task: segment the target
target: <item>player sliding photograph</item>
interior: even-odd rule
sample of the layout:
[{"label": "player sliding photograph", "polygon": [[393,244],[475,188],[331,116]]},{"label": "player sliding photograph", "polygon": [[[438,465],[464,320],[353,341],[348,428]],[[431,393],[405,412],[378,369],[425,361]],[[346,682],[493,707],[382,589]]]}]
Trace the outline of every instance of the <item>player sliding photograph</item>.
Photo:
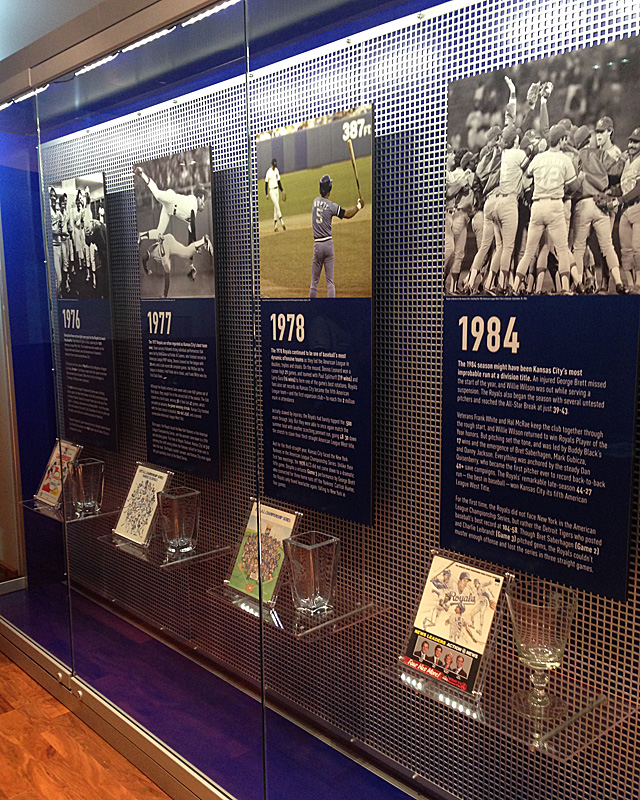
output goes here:
[{"label": "player sliding photograph", "polygon": [[372,172],[373,115],[371,106],[364,106],[258,134],[256,142],[258,178],[261,297],[266,298],[371,298],[372,232],[373,209]]},{"label": "player sliding photograph", "polygon": [[140,292],[142,299],[199,297],[214,297],[214,261],[211,194],[211,160],[209,147],[164,157],[133,166],[139,252]]}]

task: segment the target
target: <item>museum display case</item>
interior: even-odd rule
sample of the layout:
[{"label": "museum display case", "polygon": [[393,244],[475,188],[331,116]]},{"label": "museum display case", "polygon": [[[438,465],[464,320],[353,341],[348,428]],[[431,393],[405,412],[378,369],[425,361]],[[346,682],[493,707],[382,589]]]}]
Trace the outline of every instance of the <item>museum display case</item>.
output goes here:
[{"label": "museum display case", "polygon": [[[637,458],[634,450],[639,317],[633,249],[625,229],[636,201],[629,188],[638,130],[624,95],[635,90],[639,21],[625,1],[580,5],[568,2],[444,4],[333,2],[286,10],[274,0],[225,0],[103,54],[0,110],[0,188],[6,368],[0,391],[7,416],[7,462],[16,496],[8,505],[16,520],[0,537],[0,650],[36,662],[41,681],[176,797],[308,798],[420,796],[472,800],[632,797],[637,785]],[[573,263],[551,236],[530,280],[527,249],[490,215],[502,198],[514,207],[521,235],[547,202],[572,222]],[[556,197],[522,197],[539,155],[560,153],[569,163]],[[586,262],[576,219],[598,199],[598,216]],[[522,183],[510,193],[499,168],[509,151]],[[513,294],[504,282],[511,271],[513,283],[568,298]],[[584,194],[585,165],[598,162],[600,187]]]}]

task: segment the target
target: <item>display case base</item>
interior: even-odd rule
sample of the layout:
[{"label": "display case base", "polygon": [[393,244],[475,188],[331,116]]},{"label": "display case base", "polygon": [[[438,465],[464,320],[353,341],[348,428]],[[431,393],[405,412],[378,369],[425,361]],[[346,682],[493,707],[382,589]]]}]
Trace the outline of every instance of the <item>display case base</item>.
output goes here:
[{"label": "display case base", "polygon": [[[85,514],[81,516],[76,516],[71,507],[70,503],[62,506],[53,507],[34,499],[30,499],[22,502],[22,506],[29,510],[43,515],[60,522],[65,522],[72,524],[109,516],[114,515],[119,513],[121,509],[121,504],[113,500],[105,501],[100,511],[92,514]],[[67,515],[65,520],[64,508],[66,508]]]}]

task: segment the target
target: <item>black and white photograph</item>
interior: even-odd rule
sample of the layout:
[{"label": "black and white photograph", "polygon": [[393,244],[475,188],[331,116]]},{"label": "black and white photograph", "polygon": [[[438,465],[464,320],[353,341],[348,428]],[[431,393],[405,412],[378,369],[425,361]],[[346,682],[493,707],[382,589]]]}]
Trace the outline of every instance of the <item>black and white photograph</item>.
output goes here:
[{"label": "black and white photograph", "polygon": [[134,183],[138,240],[140,281],[140,294],[142,299],[207,297],[215,297],[212,202],[211,191],[211,157],[209,147],[194,150],[134,165]]},{"label": "black and white photograph", "polygon": [[104,177],[102,172],[64,180],[50,185],[48,193],[49,206],[48,210],[49,230],[52,244],[57,298],[64,299],[90,298],[95,299],[107,299],[109,295],[109,262]]},{"label": "black and white photograph", "polygon": [[446,179],[444,286],[446,295],[636,294],[640,292],[640,116],[637,103],[640,81],[639,41],[633,38],[523,64],[450,83],[448,90],[448,129]]}]

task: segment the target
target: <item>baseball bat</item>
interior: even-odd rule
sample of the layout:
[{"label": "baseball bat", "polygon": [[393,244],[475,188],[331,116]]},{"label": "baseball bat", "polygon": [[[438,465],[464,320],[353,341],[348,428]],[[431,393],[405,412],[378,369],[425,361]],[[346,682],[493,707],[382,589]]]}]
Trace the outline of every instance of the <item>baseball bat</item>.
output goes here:
[{"label": "baseball bat", "polygon": [[451,568],[456,562],[455,561],[451,561],[450,563],[446,565],[435,575],[431,579],[431,580],[435,580],[436,579],[442,575],[444,571]]},{"label": "baseball bat", "polygon": [[352,143],[350,139],[348,141],[348,146],[349,150],[356,183],[358,191],[358,196],[362,197],[357,169],[355,156]]}]

